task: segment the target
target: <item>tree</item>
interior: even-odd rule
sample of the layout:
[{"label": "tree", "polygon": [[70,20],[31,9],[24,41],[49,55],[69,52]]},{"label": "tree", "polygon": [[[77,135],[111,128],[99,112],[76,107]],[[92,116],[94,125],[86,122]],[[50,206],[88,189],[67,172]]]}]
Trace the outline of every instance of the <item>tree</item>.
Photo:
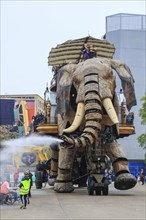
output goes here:
[{"label": "tree", "polygon": [[[142,97],[141,100],[143,102],[142,107],[139,111],[139,115],[141,118],[141,123],[142,125],[146,125],[146,93],[145,96]],[[138,141],[141,147],[145,149],[146,149],[146,131],[143,135],[142,133],[138,138]]]},{"label": "tree", "polygon": [[9,125],[0,125],[0,150],[2,147],[2,142],[10,139],[15,139],[18,135],[18,133],[16,132],[10,132],[10,130],[11,126]]}]

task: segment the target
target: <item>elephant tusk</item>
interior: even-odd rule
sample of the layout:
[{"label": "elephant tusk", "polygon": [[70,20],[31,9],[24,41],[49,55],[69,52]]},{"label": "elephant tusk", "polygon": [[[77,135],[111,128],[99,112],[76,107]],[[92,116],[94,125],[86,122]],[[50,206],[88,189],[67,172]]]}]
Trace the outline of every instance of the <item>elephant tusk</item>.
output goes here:
[{"label": "elephant tusk", "polygon": [[119,121],[115,110],[110,98],[105,98],[102,102],[103,105],[109,117],[114,124],[116,124],[118,134],[119,132],[118,133],[119,129]]},{"label": "elephant tusk", "polygon": [[67,133],[71,133],[75,131],[80,125],[84,117],[85,112],[85,108],[84,103],[78,103],[77,108],[76,114],[73,122],[71,126],[63,130],[63,132]]}]

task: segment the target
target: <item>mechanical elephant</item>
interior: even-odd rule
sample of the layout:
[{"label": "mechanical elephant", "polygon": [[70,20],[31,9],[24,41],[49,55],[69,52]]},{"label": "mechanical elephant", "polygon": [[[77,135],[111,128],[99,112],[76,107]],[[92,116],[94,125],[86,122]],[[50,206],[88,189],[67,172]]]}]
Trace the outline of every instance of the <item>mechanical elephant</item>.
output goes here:
[{"label": "mechanical elephant", "polygon": [[[106,140],[103,137],[105,153],[110,158],[116,177],[115,183],[115,188],[122,190],[130,189],[135,186],[136,182],[135,178],[130,173],[128,167],[128,161],[121,147],[117,142],[116,137],[118,137],[119,127],[119,122],[118,118],[119,106],[117,95],[115,91],[116,87],[116,80],[114,75],[112,69],[116,71],[121,80],[126,100],[127,109],[130,110],[133,105],[136,105],[136,101],[134,89],[134,80],[128,66],[118,60],[111,60],[104,58],[93,58],[77,64],[68,64],[61,67],[55,76],[56,77],[57,93],[57,121],[59,133],[64,142],[58,148],[53,146],[53,151],[51,165],[51,174],[52,180],[55,176],[54,190],[58,192],[72,192],[74,189],[72,181],[72,171],[74,158],[77,153],[88,153],[88,149],[97,142],[100,142],[102,135],[108,126],[112,131],[112,137]],[[92,172],[92,167],[88,167],[89,171]],[[51,184],[51,177],[50,182]]]}]

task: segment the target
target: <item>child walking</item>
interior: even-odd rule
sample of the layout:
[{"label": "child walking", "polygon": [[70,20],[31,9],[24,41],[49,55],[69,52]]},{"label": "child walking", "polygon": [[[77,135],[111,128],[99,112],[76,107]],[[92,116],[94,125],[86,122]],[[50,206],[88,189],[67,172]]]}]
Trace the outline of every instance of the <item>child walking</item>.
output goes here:
[{"label": "child walking", "polygon": [[30,181],[29,174],[28,172],[24,172],[24,176],[20,183],[19,188],[20,186],[20,197],[22,204],[23,205],[19,208],[22,209],[26,209],[27,203],[29,202],[28,197],[28,195],[30,187]]}]

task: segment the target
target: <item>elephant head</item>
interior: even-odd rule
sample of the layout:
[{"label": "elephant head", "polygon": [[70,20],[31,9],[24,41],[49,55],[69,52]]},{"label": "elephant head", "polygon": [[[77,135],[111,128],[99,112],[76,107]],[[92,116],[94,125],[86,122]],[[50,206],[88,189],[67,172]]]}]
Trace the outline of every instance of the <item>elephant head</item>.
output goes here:
[{"label": "elephant head", "polygon": [[[115,124],[117,128],[119,123],[115,105],[116,93],[115,94],[116,82],[115,77],[112,71],[113,68],[118,74],[122,82],[122,86],[124,91],[125,96],[128,110],[134,105],[136,104],[134,89],[134,80],[132,76],[129,68],[119,60],[109,60],[105,58],[95,58],[93,59],[89,59],[85,61],[78,64],[69,64],[64,66],[58,71],[57,78],[57,111],[58,119],[59,133],[63,138],[69,145],[73,145],[77,147],[84,147],[87,145],[93,144],[97,138],[102,128],[102,119],[103,111],[107,113],[112,124]],[[73,137],[73,133],[78,133],[77,137]]]}]

